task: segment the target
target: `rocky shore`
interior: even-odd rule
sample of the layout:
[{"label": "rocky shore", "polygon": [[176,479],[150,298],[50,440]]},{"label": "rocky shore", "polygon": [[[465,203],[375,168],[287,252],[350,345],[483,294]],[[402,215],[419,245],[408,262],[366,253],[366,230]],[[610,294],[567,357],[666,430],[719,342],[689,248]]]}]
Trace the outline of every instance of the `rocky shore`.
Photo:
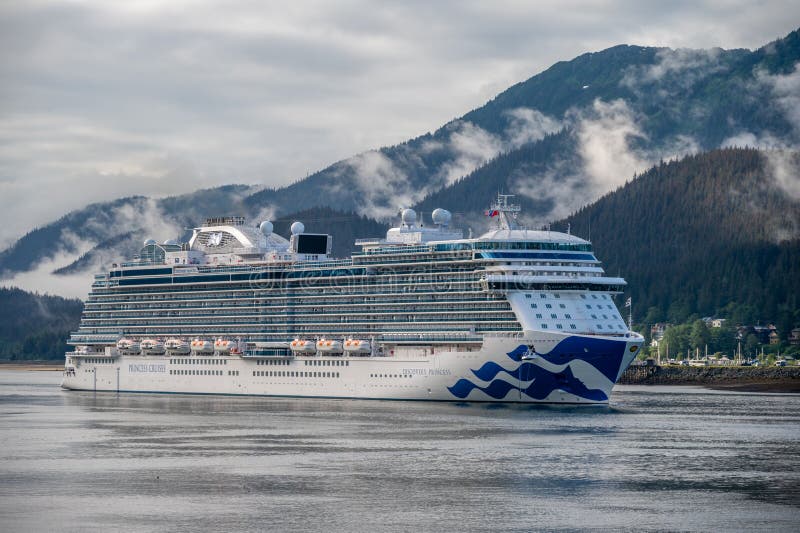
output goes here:
[{"label": "rocky shore", "polygon": [[800,393],[800,367],[698,367],[658,366],[653,367],[639,366],[632,366],[623,373],[618,383],[625,384],[652,385],[695,385],[719,389],[761,392],[791,392]]}]

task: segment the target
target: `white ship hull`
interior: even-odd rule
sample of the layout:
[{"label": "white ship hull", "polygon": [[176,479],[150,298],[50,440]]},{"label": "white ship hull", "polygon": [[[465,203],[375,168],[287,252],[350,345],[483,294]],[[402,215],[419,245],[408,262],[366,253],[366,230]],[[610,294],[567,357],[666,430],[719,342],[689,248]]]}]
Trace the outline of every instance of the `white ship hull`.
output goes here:
[{"label": "white ship hull", "polygon": [[105,355],[68,356],[62,387],[66,389],[115,392],[202,394],[403,400],[593,404],[607,404],[614,384],[633,359],[642,343],[641,336],[621,337],[587,336],[537,332],[527,332],[519,337],[486,337],[482,347],[453,349],[432,346],[398,347],[393,355],[384,357],[313,355],[282,358],[273,357],[205,356],[171,356],[121,355],[109,347]]}]

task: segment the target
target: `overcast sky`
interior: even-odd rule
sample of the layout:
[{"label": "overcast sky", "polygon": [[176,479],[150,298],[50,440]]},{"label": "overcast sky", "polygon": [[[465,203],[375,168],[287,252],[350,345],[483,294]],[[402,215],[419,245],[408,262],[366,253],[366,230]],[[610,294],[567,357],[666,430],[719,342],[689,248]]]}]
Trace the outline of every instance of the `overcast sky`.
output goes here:
[{"label": "overcast sky", "polygon": [[531,1],[369,2],[360,0],[269,2],[265,0],[213,2],[175,0],[77,1],[8,0],[0,3],[0,249],[33,227],[88,203],[136,193],[161,196],[226,183],[283,185],[361,151],[400,142],[434,129],[556,62],[621,43],[678,47],[755,48],[800,26],[800,9],[795,1],[682,1],[646,3],[642,1]]}]

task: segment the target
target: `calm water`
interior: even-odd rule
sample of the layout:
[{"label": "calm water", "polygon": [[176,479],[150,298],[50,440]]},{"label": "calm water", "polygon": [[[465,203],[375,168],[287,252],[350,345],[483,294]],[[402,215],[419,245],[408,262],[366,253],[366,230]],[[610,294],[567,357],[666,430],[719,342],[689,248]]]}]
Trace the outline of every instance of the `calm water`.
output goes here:
[{"label": "calm water", "polygon": [[0,370],[0,529],[4,531],[258,531],[362,531],[590,529],[669,530],[799,530],[800,521],[800,395],[734,394],[673,387],[620,387],[608,408],[541,408],[432,403],[232,398],[100,394],[60,391],[60,373]]}]

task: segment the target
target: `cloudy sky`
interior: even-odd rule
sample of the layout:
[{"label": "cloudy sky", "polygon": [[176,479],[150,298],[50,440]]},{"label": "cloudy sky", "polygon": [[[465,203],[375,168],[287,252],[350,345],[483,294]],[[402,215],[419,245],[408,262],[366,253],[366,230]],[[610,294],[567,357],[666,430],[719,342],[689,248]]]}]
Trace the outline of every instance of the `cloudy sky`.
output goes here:
[{"label": "cloudy sky", "polygon": [[87,203],[136,193],[161,196],[226,183],[282,185],[363,150],[396,143],[432,130],[484,102],[512,84],[536,74],[555,62],[622,43],[679,47],[755,48],[796,28],[800,20],[796,1],[682,1],[647,4],[639,0],[570,1],[411,1],[386,3],[357,0],[270,2],[261,0],[216,2],[176,0],[76,1],[8,0],[0,6],[0,250],[37,224],[49,222]]}]

